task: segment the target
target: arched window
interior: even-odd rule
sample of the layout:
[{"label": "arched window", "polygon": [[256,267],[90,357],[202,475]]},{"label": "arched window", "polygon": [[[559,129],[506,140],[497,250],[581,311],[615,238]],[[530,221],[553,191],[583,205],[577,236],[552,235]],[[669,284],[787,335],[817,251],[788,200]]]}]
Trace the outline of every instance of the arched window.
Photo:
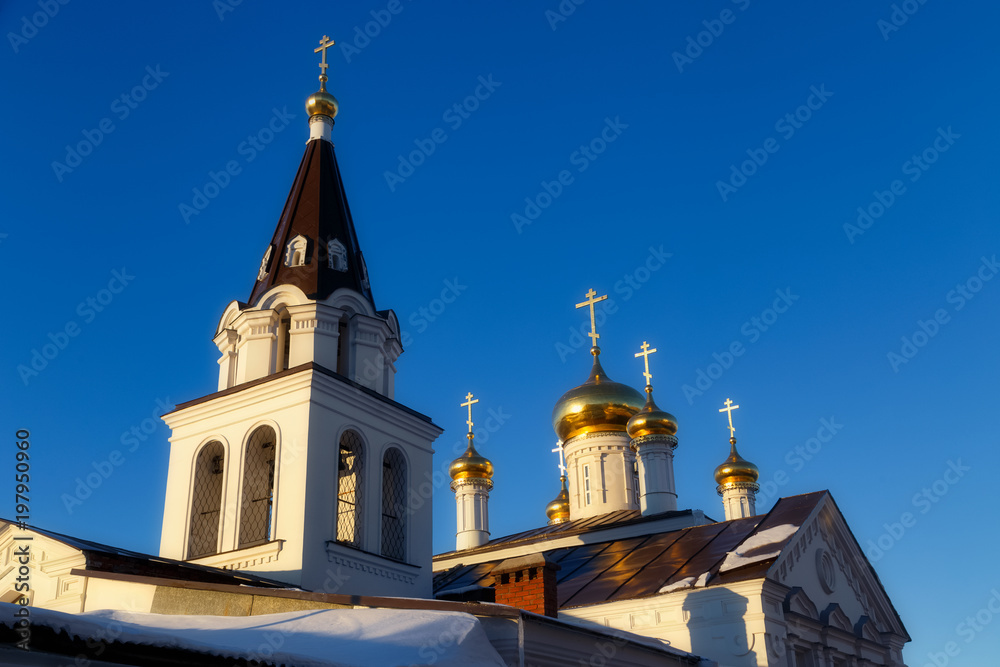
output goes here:
[{"label": "arched window", "polygon": [[191,510],[188,549],[188,558],[192,559],[217,553],[224,472],[225,454],[223,445],[218,441],[211,441],[200,450],[195,461],[193,495]]},{"label": "arched window", "polygon": [[289,312],[284,307],[277,310],[279,319],[276,343],[276,349],[277,355],[275,367],[275,372],[280,372],[289,368],[291,332],[291,320]]},{"label": "arched window", "polygon": [[345,246],[337,239],[330,239],[327,244],[328,258],[328,267],[341,272],[345,272],[348,270],[347,261],[347,251]]},{"label": "arched window", "polygon": [[289,241],[286,247],[285,254],[285,265],[289,267],[305,266],[307,259],[308,240],[304,235],[299,235]]},{"label": "arched window", "polygon": [[252,434],[246,446],[241,504],[241,512],[239,536],[239,548],[247,547],[266,542],[270,539],[270,531],[272,519],[275,464],[276,436],[273,428],[265,425],[257,428]]},{"label": "arched window", "polygon": [[346,377],[350,374],[348,353],[350,348],[349,341],[349,329],[347,316],[345,314],[338,323],[337,363],[336,373]]},{"label": "arched window", "polygon": [[359,434],[348,429],[341,437],[339,444],[337,515],[337,541],[358,548],[362,547],[362,524],[364,455],[363,444]]},{"label": "arched window", "polygon": [[407,470],[405,460],[399,449],[391,448],[384,455],[382,466],[382,508],[381,555],[398,560],[405,560],[406,551],[405,546],[406,522],[405,507]]}]

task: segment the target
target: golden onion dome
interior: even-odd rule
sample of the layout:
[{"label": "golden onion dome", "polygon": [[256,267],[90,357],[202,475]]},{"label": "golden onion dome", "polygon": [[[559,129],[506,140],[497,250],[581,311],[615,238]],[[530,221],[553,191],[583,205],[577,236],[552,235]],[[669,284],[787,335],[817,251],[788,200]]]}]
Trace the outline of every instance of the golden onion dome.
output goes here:
[{"label": "golden onion dome", "polygon": [[652,435],[676,435],[677,429],[676,417],[659,409],[653,399],[651,386],[647,385],[645,389],[647,396],[646,402],[643,408],[629,419],[627,426],[628,435],[633,439]]},{"label": "golden onion dome", "polygon": [[492,462],[478,453],[474,446],[471,434],[469,434],[469,444],[465,452],[453,461],[449,468],[449,476],[454,480],[473,478],[491,480],[493,475],[493,467]]},{"label": "golden onion dome", "polygon": [[567,477],[564,475],[560,477],[561,483],[561,490],[554,500],[547,505],[546,510],[546,515],[548,519],[548,525],[553,525],[563,523],[569,521],[570,515],[569,498],[567,484]]},{"label": "golden onion dome", "polygon": [[721,486],[738,483],[755,484],[759,476],[759,470],[756,465],[742,458],[737,451],[735,438],[731,438],[731,455],[720,465],[716,469],[714,474],[715,482]]},{"label": "golden onion dome", "polygon": [[615,431],[624,432],[631,417],[642,409],[644,402],[639,392],[629,386],[611,381],[602,368],[598,358],[600,350],[596,347],[591,350],[594,357],[593,366],[589,377],[585,383],[566,392],[555,405],[553,412],[553,428],[560,439],[565,442],[571,438],[584,433],[602,431]]},{"label": "golden onion dome", "polygon": [[339,109],[339,103],[335,97],[331,94],[322,86],[320,90],[312,94],[306,101],[306,110],[310,117],[322,115],[332,119],[336,117]]}]

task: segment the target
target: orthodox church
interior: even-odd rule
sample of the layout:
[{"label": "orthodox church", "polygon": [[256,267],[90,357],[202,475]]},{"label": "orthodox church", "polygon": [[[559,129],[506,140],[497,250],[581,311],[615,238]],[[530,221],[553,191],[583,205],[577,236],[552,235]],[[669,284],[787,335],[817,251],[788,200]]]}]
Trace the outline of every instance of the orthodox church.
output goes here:
[{"label": "orthodox church", "polygon": [[[339,103],[326,89],[326,50],[333,42],[323,37],[320,90],[308,97],[309,141],[273,234],[262,252],[247,299],[226,305],[213,338],[220,353],[217,392],[178,405],[163,417],[172,434],[159,555],[147,555],[9,522],[0,523],[0,660],[26,665],[77,653],[97,664],[255,664],[712,665],[820,667],[900,666],[909,635],[831,495],[823,491],[778,500],[765,514],[754,506],[759,470],[737,452],[732,401],[726,400],[731,452],[713,472],[725,520],[713,521],[702,510],[686,509],[676,493],[673,464],[680,440],[677,419],[654,402],[648,343],[635,356],[644,360],[645,393],[610,379],[602,368],[593,306],[604,298],[591,289],[578,307],[590,309],[592,363],[588,378],[556,401],[552,418],[560,461],[559,492],[529,531],[493,539],[488,525],[494,465],[474,447],[472,393],[467,396],[468,449],[449,466],[456,506],[456,550],[433,556],[430,502],[412,503],[413,491],[432,469],[432,445],[443,430],[428,417],[394,400],[395,363],[402,350],[396,313],[376,306],[331,139]],[[19,585],[24,564],[32,572],[28,591]],[[27,631],[34,650],[18,653]]]}]

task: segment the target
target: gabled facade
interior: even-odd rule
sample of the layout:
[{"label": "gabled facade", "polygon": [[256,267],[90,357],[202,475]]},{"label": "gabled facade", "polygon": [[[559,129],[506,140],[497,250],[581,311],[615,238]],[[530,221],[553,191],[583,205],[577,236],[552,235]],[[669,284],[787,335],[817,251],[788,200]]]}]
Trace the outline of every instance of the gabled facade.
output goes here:
[{"label": "gabled facade", "polygon": [[557,567],[558,619],[570,622],[617,629],[668,641],[673,647],[733,666],[832,667],[863,665],[903,666],[902,649],[910,637],[828,491],[779,500],[769,514],[715,523],[691,511],[643,517],[636,512],[618,512],[597,520],[574,521],[488,542],[480,548],[436,556],[436,594],[449,599],[488,599],[499,584],[490,573],[506,559],[538,552]]}]

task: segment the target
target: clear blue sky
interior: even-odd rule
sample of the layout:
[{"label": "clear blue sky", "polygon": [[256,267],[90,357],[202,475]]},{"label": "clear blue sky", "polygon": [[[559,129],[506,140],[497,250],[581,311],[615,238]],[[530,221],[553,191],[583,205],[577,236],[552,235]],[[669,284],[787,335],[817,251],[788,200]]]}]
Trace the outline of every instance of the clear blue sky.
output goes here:
[{"label": "clear blue sky", "polygon": [[[584,3],[557,22],[555,0],[523,6],[474,3],[387,2],[240,4],[219,15],[220,3],[60,5],[54,17],[33,17],[40,4],[21,0],[3,4],[0,80],[10,102],[0,106],[1,270],[8,293],[2,351],[3,432],[28,427],[33,435],[32,522],[55,530],[153,553],[157,550],[168,450],[166,427],[147,420],[158,407],[212,393],[218,380],[213,331],[227,302],[247,297],[308,137],[303,102],[316,87],[315,43],[325,33],[354,49],[331,51],[330,88],[342,103],[334,139],[378,306],[396,310],[407,336],[397,375],[397,399],[433,417],[447,431],[437,443],[436,466],[446,467],[465,431],[462,398],[469,390],[481,398],[477,420],[500,414],[504,424],[479,442],[497,469],[490,508],[494,536],[537,527],[558,487],[550,409],[563,392],[586,379],[590,357],[571,331],[586,320],[573,306],[591,286],[616,302],[601,329],[604,367],[613,379],[642,388],[641,363],[632,357],[644,339],[660,351],[651,358],[657,401],[680,421],[676,469],[681,505],[722,515],[710,474],[728,452],[722,402],[732,396],[741,451],[763,470],[765,511],[777,496],[830,488],[862,545],[880,540],[889,547],[874,565],[914,639],[905,652],[911,666],[955,640],[964,664],[988,664],[995,656],[1000,618],[970,634],[958,625],[984,608],[1000,581],[993,564],[1000,547],[995,518],[997,331],[1000,283],[991,260],[998,253],[996,4],[926,2],[895,29],[890,2],[804,3]],[[121,465],[70,514],[62,498],[117,449]],[[445,486],[435,497],[435,550],[453,549],[453,497]],[[180,212],[230,160],[240,169],[196,216]],[[66,344],[37,376],[19,373],[51,335]],[[399,163],[440,128],[439,140],[411,174]],[[825,419],[842,426],[828,442],[813,441]],[[374,13],[385,23],[367,43],[359,35]],[[914,518],[897,539],[885,530],[908,511]],[[724,368],[709,366],[734,344],[743,352]],[[487,81],[465,118],[450,110],[478,90]],[[97,143],[79,162],[65,148],[82,142]],[[273,122],[269,144],[246,144]],[[944,482],[949,461],[969,468]],[[120,442],[135,427],[143,439]],[[536,217],[519,226],[511,214]],[[859,206],[873,214],[858,225]]]}]

